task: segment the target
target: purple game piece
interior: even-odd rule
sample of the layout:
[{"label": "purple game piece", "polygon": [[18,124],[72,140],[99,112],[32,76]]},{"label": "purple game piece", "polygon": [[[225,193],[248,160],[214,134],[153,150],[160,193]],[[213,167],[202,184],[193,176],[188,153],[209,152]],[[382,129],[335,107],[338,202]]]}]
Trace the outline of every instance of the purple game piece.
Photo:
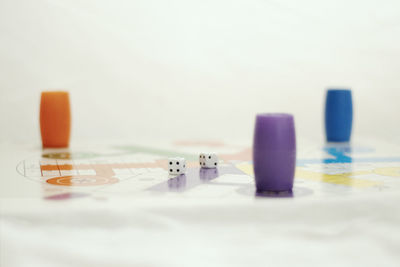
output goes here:
[{"label": "purple game piece", "polygon": [[287,191],[292,190],[293,184],[296,160],[296,142],[294,122],[293,116],[289,114],[272,113],[268,114],[257,114],[256,119],[253,147],[253,164],[257,192],[268,191]]}]

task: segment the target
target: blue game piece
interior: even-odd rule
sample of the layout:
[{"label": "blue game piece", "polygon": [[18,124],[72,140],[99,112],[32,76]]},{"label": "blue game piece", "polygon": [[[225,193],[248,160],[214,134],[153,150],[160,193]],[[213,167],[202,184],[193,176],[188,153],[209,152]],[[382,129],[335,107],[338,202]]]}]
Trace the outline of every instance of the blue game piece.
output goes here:
[{"label": "blue game piece", "polygon": [[325,116],[325,126],[327,141],[330,142],[348,142],[350,139],[352,127],[353,108],[352,107],[352,97],[351,90],[345,89],[328,89],[326,97]]}]

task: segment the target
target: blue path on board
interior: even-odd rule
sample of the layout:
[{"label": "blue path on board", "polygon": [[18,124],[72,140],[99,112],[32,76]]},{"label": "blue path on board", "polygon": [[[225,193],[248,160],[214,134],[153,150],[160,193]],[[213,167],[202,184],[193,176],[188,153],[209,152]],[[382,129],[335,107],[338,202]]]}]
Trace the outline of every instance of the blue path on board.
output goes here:
[{"label": "blue path on board", "polygon": [[374,157],[370,158],[358,158],[350,156],[353,153],[367,153],[374,152],[374,149],[364,148],[340,147],[326,147],[322,150],[335,158],[315,159],[301,159],[297,160],[296,165],[299,166],[304,166],[308,164],[320,164],[343,163],[364,163],[385,162],[400,162],[400,157],[383,157],[377,158]]}]

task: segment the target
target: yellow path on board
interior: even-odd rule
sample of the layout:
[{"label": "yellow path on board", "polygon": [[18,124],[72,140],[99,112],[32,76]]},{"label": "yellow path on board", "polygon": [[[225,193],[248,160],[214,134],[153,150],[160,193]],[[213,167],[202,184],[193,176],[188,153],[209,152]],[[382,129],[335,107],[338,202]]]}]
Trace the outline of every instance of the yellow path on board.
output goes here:
[{"label": "yellow path on board", "polygon": [[[303,168],[296,168],[295,177],[299,178],[328,183],[347,186],[362,188],[378,186],[383,184],[380,182],[374,181],[355,178],[352,177],[355,176],[369,174],[374,173],[371,171],[365,171],[353,172],[337,174],[325,174],[323,173],[304,170]],[[235,166],[245,173],[251,176],[254,176],[252,164],[246,163],[241,163]]]}]

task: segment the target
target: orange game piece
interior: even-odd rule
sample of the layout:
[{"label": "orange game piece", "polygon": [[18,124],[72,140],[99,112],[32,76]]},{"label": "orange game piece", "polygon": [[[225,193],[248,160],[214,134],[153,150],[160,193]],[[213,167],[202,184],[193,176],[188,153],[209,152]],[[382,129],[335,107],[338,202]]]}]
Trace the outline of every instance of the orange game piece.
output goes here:
[{"label": "orange game piece", "polygon": [[42,92],[41,96],[40,113],[40,123],[42,142],[44,148],[59,148],[68,147],[69,143],[70,135],[70,129],[71,121],[70,108],[69,93],[64,91],[50,91],[46,92]]}]

